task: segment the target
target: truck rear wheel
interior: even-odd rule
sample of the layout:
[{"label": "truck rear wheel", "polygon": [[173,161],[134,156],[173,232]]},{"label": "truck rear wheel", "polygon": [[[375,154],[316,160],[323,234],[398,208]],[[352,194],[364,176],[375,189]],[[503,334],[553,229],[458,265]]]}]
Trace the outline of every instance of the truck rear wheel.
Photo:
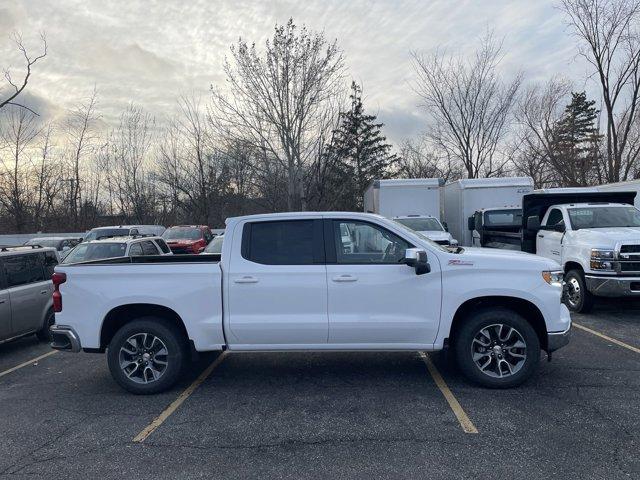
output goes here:
[{"label": "truck rear wheel", "polygon": [[115,381],[125,389],[135,394],[153,394],[169,389],[178,379],[188,359],[187,340],[182,332],[172,323],[162,318],[152,317],[143,317],[127,323],[117,331],[109,344],[107,353],[109,369]]},{"label": "truck rear wheel", "polygon": [[563,297],[564,302],[570,311],[578,313],[587,313],[592,310],[594,303],[593,295],[587,290],[585,278],[582,271],[574,269],[569,271],[565,276],[565,291]]},{"label": "truck rear wheel", "polygon": [[540,356],[540,341],[535,331],[528,321],[514,312],[505,308],[492,308],[478,311],[463,320],[463,324],[456,333],[454,345],[457,362],[465,376],[476,383],[488,388],[507,388],[516,386],[521,384],[534,374],[538,367]]}]

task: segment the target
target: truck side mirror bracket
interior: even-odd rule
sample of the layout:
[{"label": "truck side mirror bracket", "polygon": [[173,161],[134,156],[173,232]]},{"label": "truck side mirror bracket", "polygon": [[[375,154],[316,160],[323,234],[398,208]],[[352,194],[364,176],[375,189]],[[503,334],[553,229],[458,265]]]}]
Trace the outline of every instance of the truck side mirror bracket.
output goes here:
[{"label": "truck side mirror bracket", "polygon": [[404,263],[415,269],[416,275],[421,275],[427,273],[431,271],[430,265],[427,260],[427,254],[425,250],[417,248],[410,248],[405,251]]}]

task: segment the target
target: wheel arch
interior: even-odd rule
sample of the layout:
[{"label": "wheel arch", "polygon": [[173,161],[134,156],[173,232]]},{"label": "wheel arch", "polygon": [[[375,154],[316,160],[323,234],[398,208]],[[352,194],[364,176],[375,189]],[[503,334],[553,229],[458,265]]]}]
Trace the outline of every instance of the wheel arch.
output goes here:
[{"label": "wheel arch", "polygon": [[112,339],[116,332],[126,324],[138,318],[147,316],[164,318],[177,326],[187,339],[189,339],[189,335],[183,320],[175,311],[168,307],[156,304],[142,303],[133,303],[129,304],[121,305],[110,310],[104,318],[100,333],[100,350],[104,351]]},{"label": "wheel arch", "polygon": [[584,272],[584,269],[581,264],[575,261],[566,261],[564,265],[564,272],[565,274],[572,270],[578,270]]},{"label": "wheel arch", "polygon": [[472,313],[480,309],[503,308],[510,310],[518,314],[528,321],[536,333],[539,339],[541,349],[547,350],[548,346],[546,325],[543,314],[535,304],[528,300],[516,297],[502,296],[484,296],[467,300],[459,306],[454,315],[449,335],[448,342],[451,346],[455,342],[456,334],[465,319]]}]

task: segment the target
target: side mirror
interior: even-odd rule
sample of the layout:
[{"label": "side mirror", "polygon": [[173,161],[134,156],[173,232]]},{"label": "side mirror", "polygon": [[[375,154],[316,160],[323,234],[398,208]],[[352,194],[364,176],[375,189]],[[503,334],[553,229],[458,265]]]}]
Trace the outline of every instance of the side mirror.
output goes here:
[{"label": "side mirror", "polygon": [[476,217],[472,216],[468,218],[468,230],[472,231],[475,230],[475,218]]},{"label": "side mirror", "polygon": [[532,230],[540,230],[540,220],[538,216],[529,216],[527,219],[527,229]]},{"label": "side mirror", "polygon": [[430,272],[430,266],[427,260],[427,254],[425,250],[417,248],[406,249],[404,260],[407,265],[415,268],[416,275],[421,275]]}]

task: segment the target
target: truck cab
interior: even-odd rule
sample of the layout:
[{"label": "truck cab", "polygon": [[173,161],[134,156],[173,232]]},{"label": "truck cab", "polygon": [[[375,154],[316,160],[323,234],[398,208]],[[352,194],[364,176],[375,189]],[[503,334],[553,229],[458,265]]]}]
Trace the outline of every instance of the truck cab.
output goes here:
[{"label": "truck cab", "polygon": [[[633,206],[633,194],[625,201],[605,201],[613,194],[601,193],[590,193],[591,201],[567,203],[552,203],[540,211],[537,216],[528,216],[527,228],[530,233],[535,232],[535,253],[558,262],[565,273],[565,302],[571,311],[588,312],[593,306],[596,297],[615,297],[640,296],[640,210]],[[523,249],[527,244],[532,247],[532,242],[523,241]]]}]

